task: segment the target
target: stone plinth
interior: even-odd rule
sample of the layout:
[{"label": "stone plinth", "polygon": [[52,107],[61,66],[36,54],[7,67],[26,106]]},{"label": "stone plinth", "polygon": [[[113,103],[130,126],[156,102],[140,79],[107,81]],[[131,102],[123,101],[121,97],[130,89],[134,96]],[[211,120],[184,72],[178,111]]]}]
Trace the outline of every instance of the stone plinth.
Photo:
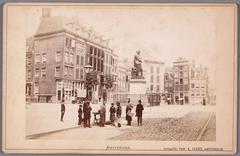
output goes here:
[{"label": "stone plinth", "polygon": [[128,98],[132,99],[131,100],[131,104],[136,105],[138,104],[138,100],[141,100],[143,105],[148,105],[148,99],[146,93],[147,88],[146,81],[145,79],[130,79],[129,85],[130,83],[129,92]]}]

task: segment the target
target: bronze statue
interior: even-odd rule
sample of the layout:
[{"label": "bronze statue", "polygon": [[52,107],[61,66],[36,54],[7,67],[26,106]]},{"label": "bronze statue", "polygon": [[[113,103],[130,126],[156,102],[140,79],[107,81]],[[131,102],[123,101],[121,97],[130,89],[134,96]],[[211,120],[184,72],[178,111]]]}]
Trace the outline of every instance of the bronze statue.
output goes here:
[{"label": "bronze statue", "polygon": [[141,52],[138,50],[135,55],[134,58],[134,67],[132,69],[132,78],[139,79],[143,78],[142,62],[142,58],[140,54]]}]

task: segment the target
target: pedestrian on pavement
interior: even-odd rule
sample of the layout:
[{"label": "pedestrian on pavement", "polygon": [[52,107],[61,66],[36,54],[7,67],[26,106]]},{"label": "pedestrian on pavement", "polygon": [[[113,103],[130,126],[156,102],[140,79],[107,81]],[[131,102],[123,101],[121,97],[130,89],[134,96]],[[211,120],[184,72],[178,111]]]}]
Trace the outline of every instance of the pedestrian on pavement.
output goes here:
[{"label": "pedestrian on pavement", "polygon": [[64,122],[63,121],[64,115],[65,113],[65,109],[64,100],[62,100],[61,105],[61,117],[60,121]]},{"label": "pedestrian on pavement", "polygon": [[207,99],[203,98],[203,103],[202,103],[205,107],[206,103],[206,100]]},{"label": "pedestrian on pavement", "polygon": [[84,119],[86,123],[85,123],[84,127],[88,127],[91,128],[90,120],[91,118],[91,113],[92,109],[90,105],[90,102],[88,101],[86,101],[86,107],[84,111]]},{"label": "pedestrian on pavement", "polygon": [[126,115],[127,125],[130,126],[131,125],[132,117],[132,112],[131,112],[133,107],[130,103],[130,99],[128,99],[128,103],[126,107]]},{"label": "pedestrian on pavement", "polygon": [[106,105],[105,107],[106,101],[104,101],[103,104],[101,104],[99,112],[100,112],[100,126],[103,127],[104,127],[105,123],[106,109]]},{"label": "pedestrian on pavement", "polygon": [[116,108],[114,107],[114,103],[111,103],[111,106],[109,112],[110,110],[110,119],[112,126],[114,124],[115,118]]},{"label": "pedestrian on pavement", "polygon": [[142,104],[141,99],[140,101],[139,99],[138,104],[136,108],[136,113],[138,124],[138,126],[142,126],[142,112],[144,109],[144,108]]},{"label": "pedestrian on pavement", "polygon": [[121,118],[122,110],[120,103],[121,102],[117,102],[117,111],[116,109],[117,117],[117,123],[118,125],[116,126],[121,127],[121,123],[120,122]]},{"label": "pedestrian on pavement", "polygon": [[82,116],[83,110],[82,109],[82,105],[79,105],[78,114],[78,125],[81,125],[82,121]]}]

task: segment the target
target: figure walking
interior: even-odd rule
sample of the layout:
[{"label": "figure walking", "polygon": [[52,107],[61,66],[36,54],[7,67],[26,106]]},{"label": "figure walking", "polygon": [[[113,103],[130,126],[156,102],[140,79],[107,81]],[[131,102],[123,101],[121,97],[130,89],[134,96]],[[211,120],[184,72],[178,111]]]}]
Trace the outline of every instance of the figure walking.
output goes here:
[{"label": "figure walking", "polygon": [[64,122],[63,121],[64,116],[65,112],[65,109],[64,100],[62,100],[61,107],[61,117],[60,121]]},{"label": "figure walking", "polygon": [[143,105],[142,104],[140,99],[138,102],[138,104],[136,108],[136,114],[137,118],[138,126],[142,126],[142,112],[144,109]]}]

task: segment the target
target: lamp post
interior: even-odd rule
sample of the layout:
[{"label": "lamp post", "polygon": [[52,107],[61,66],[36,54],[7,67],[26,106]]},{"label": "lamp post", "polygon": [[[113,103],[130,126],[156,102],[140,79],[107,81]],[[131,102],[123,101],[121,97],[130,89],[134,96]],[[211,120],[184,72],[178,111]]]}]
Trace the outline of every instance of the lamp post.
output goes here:
[{"label": "lamp post", "polygon": [[90,82],[87,82],[88,80],[89,73],[91,73],[93,69],[91,65],[86,65],[85,67],[84,65],[84,70],[86,74],[85,79],[85,84],[87,84],[86,87],[86,98],[89,99],[89,90],[88,83]]}]

